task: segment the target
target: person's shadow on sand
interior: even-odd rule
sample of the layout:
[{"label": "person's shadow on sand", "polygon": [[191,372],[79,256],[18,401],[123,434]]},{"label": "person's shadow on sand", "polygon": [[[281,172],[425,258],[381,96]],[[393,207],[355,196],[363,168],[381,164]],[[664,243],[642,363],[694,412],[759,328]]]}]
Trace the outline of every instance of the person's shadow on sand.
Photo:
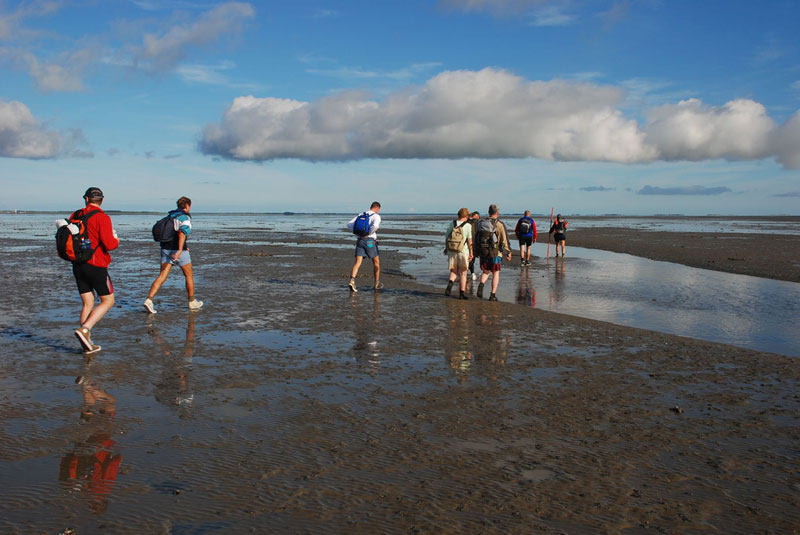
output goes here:
[{"label": "person's shadow on sand", "polygon": [[[78,344],[74,344],[66,345],[62,339],[55,339],[32,333],[20,327],[9,326],[0,330],[0,339],[15,340],[20,340],[43,345],[59,352],[84,353]],[[74,341],[74,337],[71,339]]]}]

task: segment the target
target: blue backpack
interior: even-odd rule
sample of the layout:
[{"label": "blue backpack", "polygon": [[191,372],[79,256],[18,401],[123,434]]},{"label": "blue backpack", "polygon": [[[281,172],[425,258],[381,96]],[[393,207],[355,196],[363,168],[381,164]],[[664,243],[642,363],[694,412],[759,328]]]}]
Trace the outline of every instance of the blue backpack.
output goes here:
[{"label": "blue backpack", "polygon": [[363,212],[363,213],[357,216],[353,225],[352,233],[356,235],[362,237],[369,235],[370,231],[370,217],[367,212]]}]

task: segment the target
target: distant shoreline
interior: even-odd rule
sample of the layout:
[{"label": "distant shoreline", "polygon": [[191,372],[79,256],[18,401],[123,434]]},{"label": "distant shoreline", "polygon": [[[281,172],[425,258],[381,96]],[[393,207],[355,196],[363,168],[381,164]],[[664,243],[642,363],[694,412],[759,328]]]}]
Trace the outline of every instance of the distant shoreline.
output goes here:
[{"label": "distant shoreline", "polygon": [[[669,220],[677,218],[688,220],[696,219],[763,220],[786,221],[800,221],[800,215],[779,214],[765,215],[730,215],[718,214],[696,215],[670,214],[643,214],[635,215],[605,214],[587,215],[566,213],[570,218],[588,220],[619,219],[640,219]],[[207,216],[336,216],[351,215],[351,212],[253,212],[248,211],[238,212],[199,212],[193,212],[193,215]],[[0,210],[0,214],[7,215],[15,215],[62,214],[72,212],[75,208],[63,210]],[[382,212],[383,216],[402,217],[421,217],[446,218],[453,217],[453,213],[404,213]],[[166,211],[142,211],[106,210],[107,213],[114,215],[157,215]],[[549,214],[531,214],[536,219],[544,219],[549,220]],[[501,218],[515,217],[519,214],[502,213]]]}]

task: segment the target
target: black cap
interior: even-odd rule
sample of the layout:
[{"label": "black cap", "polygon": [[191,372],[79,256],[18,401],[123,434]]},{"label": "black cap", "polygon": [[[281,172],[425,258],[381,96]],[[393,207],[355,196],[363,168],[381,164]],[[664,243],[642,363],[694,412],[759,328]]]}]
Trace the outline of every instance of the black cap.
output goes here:
[{"label": "black cap", "polygon": [[103,192],[100,188],[94,187],[90,187],[85,191],[84,197],[91,199],[100,199],[104,198]]},{"label": "black cap", "polygon": [[556,217],[558,219],[562,219],[562,215],[561,214],[557,214]]}]

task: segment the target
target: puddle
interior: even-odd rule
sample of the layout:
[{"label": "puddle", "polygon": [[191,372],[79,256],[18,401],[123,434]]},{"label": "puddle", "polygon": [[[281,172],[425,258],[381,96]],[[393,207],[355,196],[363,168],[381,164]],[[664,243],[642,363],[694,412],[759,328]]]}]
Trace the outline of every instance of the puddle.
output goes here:
[{"label": "puddle", "polygon": [[[688,267],[672,263],[655,261],[618,253],[570,247],[567,258],[554,259],[534,258],[530,267],[520,268],[514,261],[503,266],[497,295],[500,300],[580,317],[793,356],[800,356],[800,332],[795,323],[800,314],[800,284]],[[444,287],[446,283],[446,263],[435,245],[421,258],[404,262],[402,269],[419,280]],[[478,287],[473,282],[472,293]]]}]

